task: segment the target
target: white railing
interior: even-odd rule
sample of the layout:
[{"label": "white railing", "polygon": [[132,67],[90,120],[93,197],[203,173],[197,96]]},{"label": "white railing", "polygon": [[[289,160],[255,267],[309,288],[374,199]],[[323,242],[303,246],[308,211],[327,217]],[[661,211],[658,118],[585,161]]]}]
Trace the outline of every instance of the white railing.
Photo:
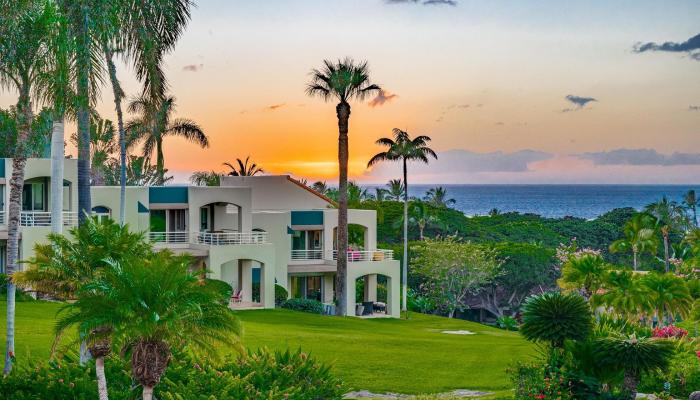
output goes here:
[{"label": "white railing", "polygon": [[5,211],[0,211],[0,225],[4,225],[6,224],[5,217]]},{"label": "white railing", "polygon": [[321,260],[323,257],[323,250],[313,249],[307,249],[303,250],[291,250],[291,260]]},{"label": "white railing", "polygon": [[208,232],[197,232],[193,236],[194,243],[209,245],[226,245],[249,244],[264,244],[268,243],[268,239],[267,232],[216,232],[212,233]]},{"label": "white railing", "polygon": [[[46,227],[51,226],[51,212],[35,211],[22,211],[20,215],[20,225],[27,227]],[[72,226],[77,224],[78,220],[78,216],[77,212],[72,212],[64,211],[62,214],[64,226]]]},{"label": "white railing", "polygon": [[[393,260],[393,250],[388,250],[379,249],[375,250],[371,250],[359,251],[351,250],[347,251],[347,256],[348,262],[372,261],[376,261]],[[334,249],[333,254],[333,259],[337,260],[338,251]]]},{"label": "white railing", "polygon": [[185,243],[189,242],[189,232],[185,231],[173,231],[169,232],[149,232],[148,237],[151,242],[156,243],[172,244]]}]

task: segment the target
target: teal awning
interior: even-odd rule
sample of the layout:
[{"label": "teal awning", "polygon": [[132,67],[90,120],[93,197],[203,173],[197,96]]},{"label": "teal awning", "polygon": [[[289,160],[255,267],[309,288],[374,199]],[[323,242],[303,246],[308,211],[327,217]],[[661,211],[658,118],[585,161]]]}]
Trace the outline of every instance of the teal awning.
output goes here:
[{"label": "teal awning", "polygon": [[3,158],[0,158],[0,178],[5,178],[5,161],[7,161]]},{"label": "teal awning", "polygon": [[296,232],[288,226],[287,227],[287,234],[293,234]]},{"label": "teal awning", "polygon": [[308,210],[303,211],[291,211],[291,226],[297,226],[312,225],[314,226],[323,225],[324,221],[323,215],[323,211],[317,210]]},{"label": "teal awning", "polygon": [[177,204],[188,203],[188,187],[184,186],[158,186],[154,187],[149,187],[149,202],[152,204]]},{"label": "teal awning", "polygon": [[138,213],[149,213],[149,209],[140,202],[136,202],[138,203],[137,208],[138,206]]}]

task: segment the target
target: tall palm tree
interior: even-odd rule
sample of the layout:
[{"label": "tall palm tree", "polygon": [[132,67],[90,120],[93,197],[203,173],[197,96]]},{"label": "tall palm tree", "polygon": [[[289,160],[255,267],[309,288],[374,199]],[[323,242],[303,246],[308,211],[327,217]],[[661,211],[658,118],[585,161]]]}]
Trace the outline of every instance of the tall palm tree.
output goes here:
[{"label": "tall palm tree", "polygon": [[383,188],[378,187],[376,188],[375,189],[375,199],[379,202],[385,201],[388,198],[389,192],[388,190]]},{"label": "tall palm tree", "polygon": [[64,307],[66,313],[57,324],[58,330],[77,325],[81,331],[86,333],[105,326],[111,328],[113,346],[121,349],[130,356],[132,378],[142,386],[142,399],[149,400],[153,399],[153,390],[165,372],[173,356],[173,349],[182,349],[186,347],[191,350],[212,355],[218,351],[216,344],[238,346],[241,324],[228,307],[229,295],[221,291],[218,285],[202,284],[200,273],[190,271],[192,260],[190,256],[175,256],[168,251],[162,251],[144,259],[130,258],[120,262],[110,261],[107,271],[79,292],[77,301]]},{"label": "tall palm tree", "polygon": [[[46,60],[49,56],[49,47],[47,43],[49,20],[49,11],[42,2],[30,1],[21,1],[11,7],[4,7],[0,15],[0,88],[18,91],[17,114],[17,136],[13,150],[12,173],[10,181],[10,191],[8,219],[7,261],[6,273],[11,276],[17,268],[19,244],[19,224],[27,151],[27,144],[30,134],[33,117],[31,95],[37,91],[36,83],[45,67]],[[9,281],[7,288],[7,311],[6,348],[4,370],[5,376],[11,372],[14,357],[15,321],[15,285]]]},{"label": "tall palm tree", "polygon": [[143,155],[149,162],[152,154],[156,152],[156,167],[161,179],[161,185],[165,180],[165,164],[163,150],[163,142],[165,138],[177,136],[184,138],[204,148],[209,147],[209,140],[199,125],[191,119],[183,118],[172,119],[172,115],[175,110],[175,97],[169,96],[163,100],[141,97],[133,100],[128,107],[129,112],[140,114],[137,118],[128,122],[126,129],[130,134],[132,146],[139,142],[143,141]]},{"label": "tall palm tree", "polygon": [[698,227],[697,209],[698,201],[695,190],[690,190],[685,194],[683,203],[686,208],[692,213],[692,217],[691,221],[695,227]]},{"label": "tall palm tree", "polygon": [[659,273],[653,272],[644,276],[642,282],[648,288],[650,301],[655,310],[660,324],[666,320],[666,318],[671,323],[675,315],[686,316],[692,307],[693,299],[683,278],[676,276],[671,273]]},{"label": "tall palm tree", "polygon": [[615,313],[631,321],[652,309],[649,290],[647,286],[643,284],[641,279],[631,271],[619,270],[612,270],[605,274],[602,283],[603,292],[594,294],[591,300],[593,304],[599,304],[613,309]]},{"label": "tall palm tree", "polygon": [[409,161],[417,161],[425,163],[429,163],[429,156],[437,159],[437,155],[432,149],[427,146],[431,139],[429,136],[417,136],[411,140],[409,133],[394,127],[393,132],[394,138],[381,138],[376,141],[376,144],[387,147],[386,151],[381,152],[373,156],[369,161],[367,165],[370,167],[380,162],[387,161],[398,161],[402,162],[403,169],[404,203],[403,255],[402,298],[402,310],[407,311],[407,294],[408,254],[408,194],[407,165]]},{"label": "tall palm tree", "polygon": [[351,111],[350,102],[355,99],[363,100],[368,96],[378,93],[381,87],[370,82],[368,63],[364,62],[356,63],[349,58],[335,62],[324,60],[324,67],[320,70],[314,69],[306,91],[309,96],[318,96],[327,101],[338,101],[336,108],[336,113],[338,120],[338,149],[339,171],[337,238],[338,248],[336,283],[336,289],[339,305],[336,309],[337,315],[347,315],[346,304],[347,295],[346,284],[348,237],[348,207],[347,196],[348,174],[348,128]]},{"label": "tall palm tree", "polygon": [[399,179],[392,179],[387,183],[388,191],[389,198],[396,201],[401,201],[402,197],[403,197],[405,192],[405,188],[403,182]]},{"label": "tall palm tree", "polygon": [[603,279],[606,273],[610,268],[600,255],[585,254],[579,257],[573,257],[563,264],[561,270],[562,277],[557,281],[561,288],[579,291],[586,299],[590,298],[602,285]]},{"label": "tall palm tree", "polygon": [[672,232],[677,229],[684,228],[687,224],[687,220],[683,209],[674,201],[670,201],[664,196],[659,202],[650,204],[646,207],[646,211],[655,218],[658,229],[662,236],[664,248],[664,257],[665,271],[669,273],[670,267],[670,248],[669,239]]},{"label": "tall palm tree", "polygon": [[654,218],[648,214],[644,213],[637,213],[623,226],[623,238],[617,240],[610,245],[610,252],[616,252],[631,251],[633,255],[633,270],[638,271],[638,257],[640,253],[648,252],[655,255],[658,242],[656,235]]},{"label": "tall palm tree", "polygon": [[423,199],[435,207],[446,208],[456,203],[456,200],[452,198],[448,198],[447,191],[444,187],[439,186],[434,188],[429,189]]},{"label": "tall palm tree", "polygon": [[[118,148],[115,139],[116,133],[112,121],[103,119],[94,111],[91,117],[90,135],[91,183],[94,186],[101,186],[105,185],[105,176],[108,172],[109,167],[108,162],[111,156]],[[75,145],[79,141],[77,133],[71,136],[71,140]]]},{"label": "tall palm tree", "polygon": [[265,172],[262,168],[255,163],[249,163],[250,156],[246,156],[245,162],[239,158],[236,158],[237,166],[227,162],[223,164],[231,169],[228,174],[230,176],[254,176]]}]

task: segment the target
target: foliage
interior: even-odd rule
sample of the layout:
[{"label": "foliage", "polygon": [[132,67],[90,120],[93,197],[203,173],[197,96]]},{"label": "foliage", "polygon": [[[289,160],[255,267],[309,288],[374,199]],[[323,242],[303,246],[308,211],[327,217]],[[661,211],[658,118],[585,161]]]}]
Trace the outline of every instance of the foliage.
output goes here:
[{"label": "foliage", "polygon": [[323,311],[323,303],[316,300],[310,299],[306,299],[292,298],[288,299],[281,303],[281,307],[284,308],[296,311],[306,312],[316,314],[321,314]]},{"label": "foliage", "polygon": [[578,340],[585,339],[592,330],[593,326],[591,310],[585,299],[579,295],[573,293],[565,294],[557,292],[546,292],[546,293],[528,298],[522,308],[522,323],[520,327],[520,334],[528,340],[535,342],[545,342],[556,348],[563,348],[565,340]]},{"label": "foliage", "polygon": [[421,294],[429,298],[437,307],[441,311],[452,317],[456,311],[466,309],[469,296],[475,295],[483,286],[493,281],[498,274],[501,264],[494,251],[472,244],[459,242],[451,238],[436,240],[429,239],[424,242],[414,246],[413,250],[415,256],[412,261],[415,274],[423,277],[423,283],[420,288]]},{"label": "foliage", "polygon": [[637,319],[652,309],[649,288],[643,284],[641,277],[631,271],[623,270],[610,270],[603,274],[602,285],[602,290],[594,295],[591,300],[594,305],[604,305],[611,309],[611,313],[631,321]]},{"label": "foliage", "polygon": [[677,398],[682,399],[688,398],[689,394],[700,388],[700,358],[691,352],[678,351],[675,356],[671,359],[670,364],[667,368],[660,373],[656,371],[645,373],[642,376],[640,387],[640,391],[647,393],[659,391],[663,389],[666,382],[670,383],[670,393]]},{"label": "foliage", "polygon": [[644,213],[638,213],[625,223],[623,230],[624,237],[613,242],[610,246],[610,252],[631,252],[633,256],[633,269],[638,270],[638,257],[640,253],[645,253],[656,254],[658,243],[658,239],[655,228],[655,219],[651,215]]},{"label": "foliage", "polygon": [[692,308],[692,298],[685,282],[683,278],[676,276],[671,273],[661,273],[653,272],[645,275],[642,279],[642,283],[648,288],[650,303],[655,310],[660,322],[667,320],[672,321],[676,315],[687,316]]},{"label": "foliage", "polygon": [[682,328],[671,325],[666,326],[654,328],[652,332],[652,336],[656,338],[667,338],[665,339],[671,338],[680,339],[688,335],[688,331]]},{"label": "foliage", "polygon": [[[8,275],[0,272],[0,298],[7,298],[7,284],[9,281]],[[27,294],[22,291],[17,291],[15,295],[16,297],[16,301],[32,301],[35,299],[28,294]]]},{"label": "foliage", "polygon": [[496,320],[496,324],[499,328],[511,331],[516,331],[518,328],[518,323],[516,319],[512,317],[508,316],[501,316]]},{"label": "foliage", "polygon": [[[146,158],[132,155],[128,155],[126,165],[126,186],[152,186],[166,183],[172,180],[173,176],[167,176],[168,169],[164,169],[162,177],[155,165],[150,164]],[[105,185],[110,186],[116,186],[120,184],[120,161],[116,158],[110,158],[108,162],[108,167],[104,172]]]},{"label": "foliage", "polygon": [[430,298],[423,296],[412,288],[409,288],[408,291],[407,308],[411,311],[419,312],[424,313],[432,313],[436,309],[436,305]]},{"label": "foliage", "polygon": [[514,400],[550,399],[565,400],[574,399],[571,389],[570,384],[561,373],[549,371],[537,364],[526,364],[520,363],[510,370],[511,378],[515,388]]},{"label": "foliage", "polygon": [[[38,114],[33,117],[29,136],[25,142],[24,147],[25,154],[29,156],[40,157],[45,156],[46,150],[50,147],[51,124],[50,111],[47,109],[42,109]],[[11,158],[15,155],[16,143],[18,132],[18,125],[19,123],[16,106],[12,106],[7,109],[0,108],[0,158]]]},{"label": "foliage", "polygon": [[429,189],[424,197],[425,201],[435,207],[446,208],[455,204],[456,200],[452,198],[448,198],[447,191],[444,187],[439,186],[434,188]]},{"label": "foliage", "polygon": [[557,281],[559,286],[565,289],[580,291],[581,294],[587,298],[595,294],[602,285],[603,277],[610,267],[600,255],[592,254],[583,254],[585,255],[571,257],[562,265],[561,278]]},{"label": "foliage", "polygon": [[220,184],[221,174],[214,171],[195,171],[190,177],[190,182],[195,185],[200,186],[219,186]]},{"label": "foliage", "polygon": [[288,299],[288,291],[282,286],[278,284],[275,284],[275,305],[280,307],[282,303]]},{"label": "foliage", "polygon": [[237,166],[227,162],[224,163],[225,166],[229,167],[230,171],[228,173],[229,176],[253,176],[259,174],[261,174],[265,172],[262,167],[253,162],[249,164],[249,156],[247,156],[244,162],[240,158],[236,158]]}]

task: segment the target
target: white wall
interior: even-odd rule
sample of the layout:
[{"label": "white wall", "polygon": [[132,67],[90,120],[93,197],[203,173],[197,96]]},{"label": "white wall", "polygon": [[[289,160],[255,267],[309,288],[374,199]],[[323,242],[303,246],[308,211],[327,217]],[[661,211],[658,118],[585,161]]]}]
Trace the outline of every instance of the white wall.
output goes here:
[{"label": "white wall", "polygon": [[289,180],[290,178],[285,175],[272,176],[235,177],[225,176],[221,178],[221,187],[245,187],[252,188],[252,202],[254,210],[296,210],[323,209],[329,207],[330,203],[311,191]]}]

